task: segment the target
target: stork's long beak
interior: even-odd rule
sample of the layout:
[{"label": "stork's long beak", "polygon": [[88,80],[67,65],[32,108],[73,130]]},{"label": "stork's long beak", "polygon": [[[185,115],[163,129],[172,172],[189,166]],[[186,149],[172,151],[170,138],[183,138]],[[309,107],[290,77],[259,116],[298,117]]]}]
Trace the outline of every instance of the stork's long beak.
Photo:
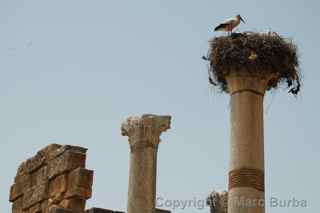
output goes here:
[{"label": "stork's long beak", "polygon": [[244,24],[245,22],[240,15],[240,19]]}]

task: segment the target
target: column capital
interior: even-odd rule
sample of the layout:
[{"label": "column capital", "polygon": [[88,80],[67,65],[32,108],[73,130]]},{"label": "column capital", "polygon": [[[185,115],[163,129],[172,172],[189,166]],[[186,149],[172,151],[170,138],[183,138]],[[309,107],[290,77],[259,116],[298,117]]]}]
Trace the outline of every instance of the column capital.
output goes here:
[{"label": "column capital", "polygon": [[160,141],[160,134],[170,128],[171,116],[166,115],[164,116],[149,114],[145,114],[141,116],[135,116],[129,117],[123,124],[122,122],[121,131],[123,136],[129,136],[129,142],[131,149],[135,147],[142,147],[140,148],[149,147],[157,147]]},{"label": "column capital", "polygon": [[231,72],[227,77],[226,75],[226,80],[228,84],[228,90],[231,95],[232,95],[239,92],[246,91],[250,91],[260,95],[263,96],[268,87],[269,82],[273,80],[278,78],[277,74],[269,74],[265,72],[261,71],[262,72],[257,74],[246,72]]}]

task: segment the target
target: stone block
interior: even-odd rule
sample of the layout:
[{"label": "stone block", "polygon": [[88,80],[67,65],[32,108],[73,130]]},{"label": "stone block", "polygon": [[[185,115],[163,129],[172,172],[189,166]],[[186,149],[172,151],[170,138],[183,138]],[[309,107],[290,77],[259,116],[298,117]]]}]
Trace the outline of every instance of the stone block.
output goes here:
[{"label": "stone block", "polygon": [[12,205],[12,213],[22,213],[23,205],[23,199],[21,196],[20,198],[14,201]]},{"label": "stone block", "polygon": [[41,167],[37,170],[30,174],[31,176],[32,185],[34,186],[35,185],[40,185],[48,181],[48,167],[46,166],[42,166],[44,167]]},{"label": "stone block", "polygon": [[156,209],[156,213],[169,213],[172,211],[161,209]]},{"label": "stone block", "polygon": [[29,174],[21,174],[23,175],[16,176],[15,181],[15,183],[20,183],[24,185],[22,187],[24,190],[31,187],[32,183],[31,175]]},{"label": "stone block", "polygon": [[42,201],[48,198],[47,192],[48,190],[48,185],[49,184],[45,183],[41,185],[34,186],[26,191],[23,197],[23,209],[26,209],[37,203]]},{"label": "stone block", "polygon": [[42,166],[45,162],[46,159],[45,158],[42,154],[38,153],[38,154],[31,158],[26,161],[26,168],[28,173],[30,173],[36,170]]},{"label": "stone block", "polygon": [[95,208],[96,207],[86,210],[86,213],[125,213],[123,212],[115,211],[107,209],[99,208]]},{"label": "stone block", "polygon": [[85,167],[85,163],[86,155],[82,153],[73,151],[69,150],[55,158],[50,161],[49,160],[48,169],[48,178],[51,179],[55,177],[68,171],[70,171],[78,167],[83,168]]},{"label": "stone block", "polygon": [[69,209],[67,209],[56,207],[52,207],[54,208],[50,208],[49,213],[75,213],[75,212]]},{"label": "stone block", "polygon": [[98,208],[92,208],[87,210],[86,209],[86,213],[113,213],[113,211],[108,209]]},{"label": "stone block", "polygon": [[68,188],[67,192],[65,196],[67,198],[73,198],[71,197],[83,199],[88,199],[91,197],[92,193],[93,175],[93,171],[82,168],[78,168],[69,173],[68,178]]},{"label": "stone block", "polygon": [[15,180],[13,181],[17,182],[17,179],[21,176],[22,176],[27,173],[26,165],[26,161],[22,162],[18,168],[17,173],[15,177]]},{"label": "stone block", "polygon": [[49,197],[52,198],[53,198],[62,194],[67,191],[67,177],[64,173],[63,175],[58,176],[51,180],[49,184]]},{"label": "stone block", "polygon": [[29,213],[41,213],[41,207],[40,203],[36,203],[36,204],[30,207],[29,209]]},{"label": "stone block", "polygon": [[78,146],[65,145],[61,146],[57,149],[51,152],[49,158],[50,159],[56,158],[57,157],[64,153],[64,152],[69,151],[83,153],[81,154],[86,154],[87,149],[79,146]]},{"label": "stone block", "polygon": [[63,208],[72,210],[76,212],[83,212],[85,209],[86,200],[74,198],[70,198],[72,199],[66,199],[61,202],[59,206],[61,206]]},{"label": "stone block", "polygon": [[47,146],[39,151],[38,154],[40,154],[45,157],[46,161],[50,160],[50,158],[52,154],[53,153],[57,152],[55,151],[62,147],[62,145],[56,144],[51,144]]},{"label": "stone block", "polygon": [[45,201],[42,201],[40,205],[41,205],[41,213],[48,213],[49,211],[49,209],[48,200],[43,200]]},{"label": "stone block", "polygon": [[31,176],[27,174],[22,174],[16,177],[16,182],[11,186],[10,191],[9,201],[12,202],[23,195],[26,190],[30,188],[32,183],[31,178]]},{"label": "stone block", "polygon": [[19,197],[23,196],[23,194],[22,185],[18,183],[16,183],[12,185],[10,189],[10,192],[9,201],[12,202],[19,198]]}]

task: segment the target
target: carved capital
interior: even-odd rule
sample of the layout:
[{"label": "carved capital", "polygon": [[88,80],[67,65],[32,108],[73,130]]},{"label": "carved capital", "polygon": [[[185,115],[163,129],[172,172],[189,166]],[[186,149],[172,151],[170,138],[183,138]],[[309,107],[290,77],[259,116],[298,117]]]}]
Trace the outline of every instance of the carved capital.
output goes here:
[{"label": "carved capital", "polygon": [[140,116],[129,117],[121,126],[121,131],[123,136],[129,136],[129,142],[131,149],[141,147],[141,148],[150,147],[157,147],[160,141],[160,134],[170,128],[171,116],[161,116],[150,114],[145,114],[140,117]]},{"label": "carved capital", "polygon": [[211,206],[210,207],[210,212],[213,213],[227,213],[228,201],[228,193],[227,191],[219,192],[213,191],[207,198],[207,205]]},{"label": "carved capital", "polygon": [[271,73],[261,71],[261,73],[255,74],[242,71],[244,72],[233,72],[227,76],[226,75],[226,80],[228,84],[228,90],[231,95],[238,93],[245,92],[251,92],[255,94],[259,95],[263,97],[268,87],[269,82],[273,80],[278,78],[278,75],[274,74],[269,74]]}]

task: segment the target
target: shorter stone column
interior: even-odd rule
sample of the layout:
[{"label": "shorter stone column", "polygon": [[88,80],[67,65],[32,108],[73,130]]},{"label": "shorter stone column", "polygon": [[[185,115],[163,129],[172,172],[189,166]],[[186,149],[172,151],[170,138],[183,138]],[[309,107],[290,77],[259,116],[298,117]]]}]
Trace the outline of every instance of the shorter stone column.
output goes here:
[{"label": "shorter stone column", "polygon": [[127,119],[127,121],[122,124],[122,136],[129,136],[130,152],[130,160],[129,183],[128,196],[127,213],[155,213],[156,189],[157,151],[161,133],[170,128],[171,116],[161,116],[146,114],[139,117],[131,117]]},{"label": "shorter stone column", "polygon": [[210,208],[210,213],[227,213],[228,203],[228,192],[226,191],[220,192],[212,191],[207,198],[207,204]]}]

